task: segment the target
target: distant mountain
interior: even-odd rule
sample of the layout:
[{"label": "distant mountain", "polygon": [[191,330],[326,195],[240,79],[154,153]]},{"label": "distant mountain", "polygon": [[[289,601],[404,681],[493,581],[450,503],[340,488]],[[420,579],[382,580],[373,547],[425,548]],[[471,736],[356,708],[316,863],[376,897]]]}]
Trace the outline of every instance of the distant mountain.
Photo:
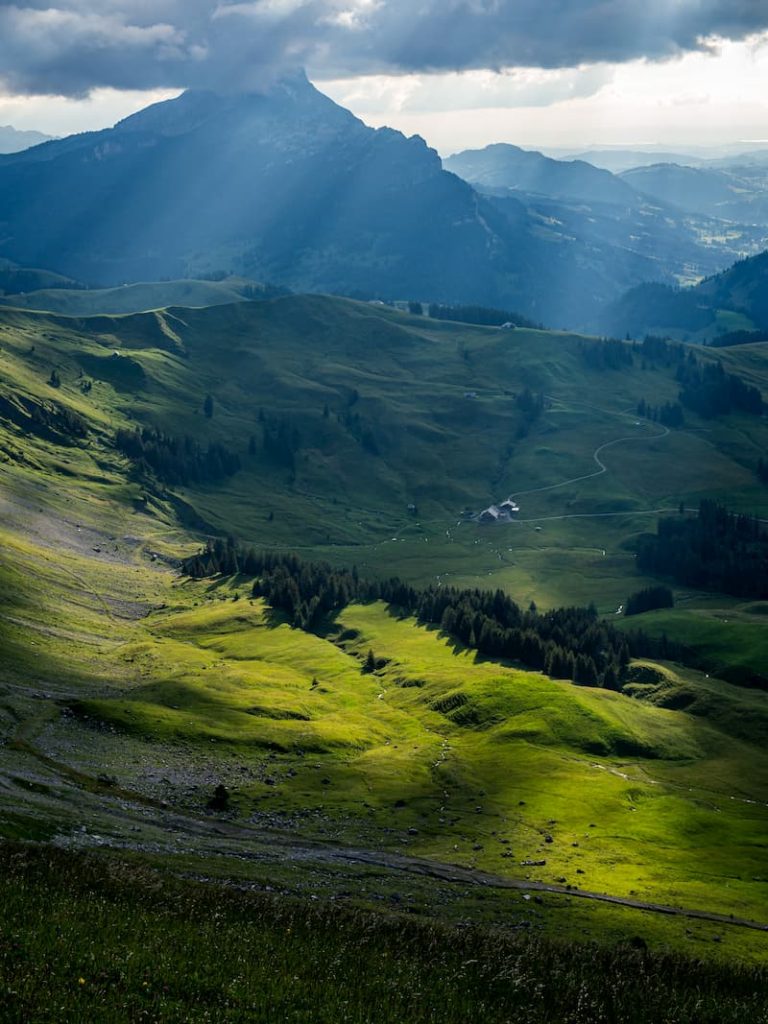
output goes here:
[{"label": "distant mountain", "polygon": [[710,167],[690,167],[668,162],[645,166],[622,172],[621,179],[638,191],[661,201],[694,213],[745,223],[768,223],[768,195],[761,181],[750,181],[731,170],[721,170]]},{"label": "distant mountain", "polygon": [[714,158],[707,162],[708,166],[728,168],[737,167],[760,167],[764,169],[768,167],[768,147],[765,148],[729,154],[721,157]]},{"label": "distant mountain", "polygon": [[[581,161],[559,161],[504,143],[480,150],[463,152],[445,160],[443,165],[466,178],[514,223],[519,222],[521,205],[540,238],[558,242],[571,251],[572,268],[584,267],[591,261],[595,275],[601,274],[605,283],[627,280],[642,272],[647,279],[672,283],[711,275],[747,251],[766,243],[766,230],[744,227],[724,229],[721,222],[703,212],[691,217],[687,211],[638,191],[619,177]],[[594,282],[582,271],[575,271],[577,288],[594,288]],[[565,288],[571,284],[566,273]]]},{"label": "distant mountain", "polygon": [[693,340],[712,340],[729,332],[768,331],[768,251],[754,257],[739,261],[727,270],[704,280],[693,288],[681,289],[659,284],[644,284],[631,289],[607,309],[600,322],[600,329],[619,335],[626,333],[636,336],[652,333],[689,337],[694,336]]},{"label": "distant mountain", "polygon": [[649,150],[615,149],[609,148],[591,150],[565,155],[561,159],[587,162],[596,167],[605,169],[617,174],[630,169],[664,163],[673,163],[685,166],[699,166],[707,162],[703,157],[695,155],[661,151],[653,149]]},{"label": "distant mountain", "polygon": [[582,160],[563,161],[549,158],[536,151],[529,151],[510,144],[492,144],[481,150],[469,150],[454,155],[443,161],[443,166],[473,184],[494,189],[503,188],[558,197],[634,205],[637,201],[637,196],[632,188],[610,173]]},{"label": "distant mountain", "polygon": [[397,263],[409,262],[405,246],[418,247],[421,213],[437,200],[463,215],[450,249],[455,255],[459,240],[471,250],[470,236],[485,245],[486,231],[478,219],[471,189],[442,173],[438,157],[418,138],[410,140],[390,130],[373,131],[300,79],[277,86],[269,95],[225,96],[191,92],[141,111],[109,130],[70,137],[16,156],[0,158],[0,220],[4,225],[2,251],[19,263],[45,265],[101,286],[164,277],[181,278],[216,269],[260,270],[251,277],[287,277],[307,288],[348,290],[386,288],[392,278],[403,278]]},{"label": "distant mountain", "polygon": [[20,152],[50,140],[52,137],[36,131],[24,130],[18,130],[10,126],[0,126],[0,154],[10,154]]}]

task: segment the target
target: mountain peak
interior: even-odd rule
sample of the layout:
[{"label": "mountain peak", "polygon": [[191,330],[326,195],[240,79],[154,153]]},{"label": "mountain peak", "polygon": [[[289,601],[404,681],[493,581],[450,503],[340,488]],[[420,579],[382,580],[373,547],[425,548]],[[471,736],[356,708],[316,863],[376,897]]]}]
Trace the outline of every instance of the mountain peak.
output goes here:
[{"label": "mountain peak", "polygon": [[268,114],[295,117],[303,112],[315,115],[342,117],[346,123],[358,120],[351,113],[336,105],[331,99],[319,92],[307,77],[304,71],[300,70],[284,75],[258,90],[243,91],[187,90],[174,99],[161,101],[123,119],[114,127],[117,132],[147,132],[160,135],[179,135],[195,129],[211,119],[262,117]]}]

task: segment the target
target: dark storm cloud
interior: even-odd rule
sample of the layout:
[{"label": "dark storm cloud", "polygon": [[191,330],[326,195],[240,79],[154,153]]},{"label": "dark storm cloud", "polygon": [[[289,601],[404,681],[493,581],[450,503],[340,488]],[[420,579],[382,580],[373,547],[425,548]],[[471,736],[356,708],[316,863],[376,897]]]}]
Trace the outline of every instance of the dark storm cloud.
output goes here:
[{"label": "dark storm cloud", "polygon": [[275,71],[303,64],[316,77],[379,73],[460,70],[517,66],[566,67],[584,63],[619,62],[639,57],[658,59],[705,46],[712,36],[736,39],[768,29],[768,0],[448,0],[192,0],[37,0],[13,3],[0,2],[0,82],[12,92],[81,95],[100,85],[127,88],[255,85]]}]

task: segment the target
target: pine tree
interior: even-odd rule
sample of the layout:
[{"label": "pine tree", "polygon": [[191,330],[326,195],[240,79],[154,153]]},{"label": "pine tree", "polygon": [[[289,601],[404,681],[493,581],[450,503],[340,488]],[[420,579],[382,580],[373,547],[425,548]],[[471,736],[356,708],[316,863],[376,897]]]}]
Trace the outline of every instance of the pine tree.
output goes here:
[{"label": "pine tree", "polygon": [[229,809],[229,805],[230,795],[227,787],[220,783],[216,786],[213,797],[208,802],[208,809],[218,812],[223,812]]}]

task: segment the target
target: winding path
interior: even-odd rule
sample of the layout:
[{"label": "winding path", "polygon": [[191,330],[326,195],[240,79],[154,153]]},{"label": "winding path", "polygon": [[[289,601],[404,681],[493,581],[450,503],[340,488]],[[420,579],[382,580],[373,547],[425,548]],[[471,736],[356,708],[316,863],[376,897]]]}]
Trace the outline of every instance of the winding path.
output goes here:
[{"label": "winding path", "polygon": [[[510,495],[511,499],[527,495],[546,492],[559,488],[598,477],[608,472],[608,468],[600,457],[601,453],[612,446],[626,442],[650,441],[663,438],[669,435],[670,431],[665,425],[662,432],[649,436],[626,435],[603,443],[594,450],[592,457],[599,468],[596,471],[550,485],[516,492]],[[627,514],[625,513],[604,513],[604,515]]]}]

